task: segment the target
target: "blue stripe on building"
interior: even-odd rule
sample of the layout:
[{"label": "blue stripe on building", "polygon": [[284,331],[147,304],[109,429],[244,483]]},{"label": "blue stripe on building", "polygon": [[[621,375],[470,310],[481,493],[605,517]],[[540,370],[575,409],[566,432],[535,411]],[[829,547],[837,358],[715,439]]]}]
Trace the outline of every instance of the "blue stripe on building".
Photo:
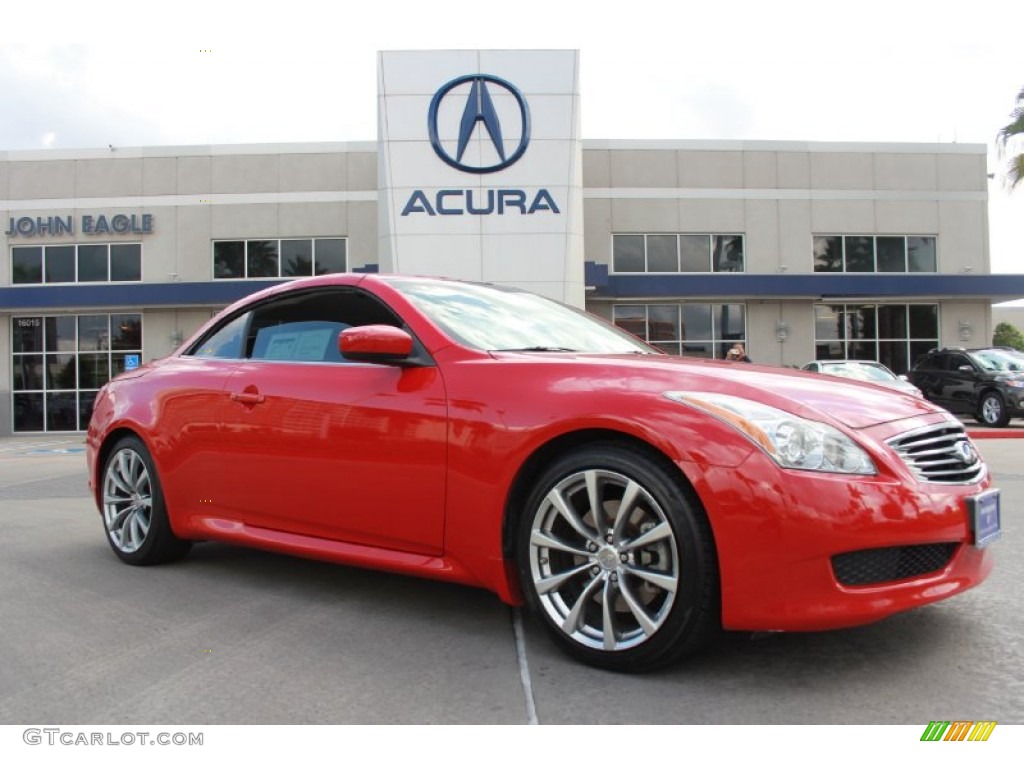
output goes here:
[{"label": "blue stripe on building", "polygon": [[592,296],[624,299],[646,297],[684,298],[693,297],[715,297],[745,299],[768,298],[832,299],[843,300],[851,298],[973,298],[1001,301],[1024,298],[1024,274],[956,275],[944,274],[864,273],[767,274],[733,273],[638,274],[610,274],[607,265],[587,262],[585,266],[585,279]]},{"label": "blue stripe on building", "polygon": [[[56,310],[72,308],[146,308],[192,306],[223,306],[263,289],[286,282],[282,280],[226,280],[209,282],[138,283],[110,284],[41,285],[0,287],[0,311],[25,310]],[[380,269],[375,263],[351,270],[356,273],[377,273]]]},{"label": "blue stripe on building", "polygon": [[[747,273],[621,274],[610,274],[606,265],[587,262],[585,266],[586,283],[593,296],[613,299],[714,297],[747,300],[754,298],[792,298],[824,300],[907,298],[971,298],[997,301],[1024,298],[1024,274],[971,275],[882,273],[753,274]],[[13,286],[0,288],[0,311],[25,310],[58,310],[70,308],[123,308],[197,306],[223,306],[263,289],[286,281],[245,281]],[[378,273],[378,265],[372,264],[353,271],[364,273]]]}]

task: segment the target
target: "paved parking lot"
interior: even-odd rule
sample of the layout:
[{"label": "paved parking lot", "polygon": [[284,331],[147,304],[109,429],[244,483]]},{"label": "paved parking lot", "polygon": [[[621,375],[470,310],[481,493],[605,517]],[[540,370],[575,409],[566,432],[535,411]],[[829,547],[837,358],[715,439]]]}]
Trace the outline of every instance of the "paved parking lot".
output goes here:
[{"label": "paved parking lot", "polygon": [[924,724],[936,719],[992,720],[1024,724],[1024,616],[1020,594],[1024,557],[1018,511],[1024,501],[1024,440],[996,439],[979,443],[1003,492],[1003,540],[995,545],[999,562],[989,582],[970,593],[863,628],[823,633],[760,636],[729,634],[713,649],[676,667],[644,676],[617,675],[580,666],[557,651],[533,622],[479,590],[308,561],[217,544],[201,544],[181,563],[145,569],[121,565],[110,551],[86,491],[82,438],[0,439],[0,659],[0,723],[539,723]]}]

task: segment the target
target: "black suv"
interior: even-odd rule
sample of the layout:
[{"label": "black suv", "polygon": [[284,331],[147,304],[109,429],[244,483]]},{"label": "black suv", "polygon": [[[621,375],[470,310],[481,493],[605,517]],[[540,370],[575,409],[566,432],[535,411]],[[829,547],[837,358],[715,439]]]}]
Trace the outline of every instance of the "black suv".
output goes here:
[{"label": "black suv", "polygon": [[998,348],[973,349],[945,348],[931,351],[917,360],[913,368],[907,375],[910,381],[919,388],[927,399],[955,413],[972,415],[978,422],[991,427],[1005,427],[1012,417],[1024,417],[1024,360]]}]

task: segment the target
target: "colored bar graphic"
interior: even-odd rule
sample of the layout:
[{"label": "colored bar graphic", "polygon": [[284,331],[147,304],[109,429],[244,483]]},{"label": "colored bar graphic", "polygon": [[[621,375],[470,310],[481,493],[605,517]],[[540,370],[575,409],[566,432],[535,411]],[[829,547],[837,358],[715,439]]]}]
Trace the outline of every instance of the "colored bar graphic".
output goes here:
[{"label": "colored bar graphic", "polygon": [[996,725],[996,721],[978,721],[967,740],[976,741],[987,741]]},{"label": "colored bar graphic", "polygon": [[922,741],[987,741],[998,723],[994,721],[930,721],[920,739]]},{"label": "colored bar graphic", "polygon": [[962,741],[966,738],[973,723],[972,721],[953,721],[943,741]]}]

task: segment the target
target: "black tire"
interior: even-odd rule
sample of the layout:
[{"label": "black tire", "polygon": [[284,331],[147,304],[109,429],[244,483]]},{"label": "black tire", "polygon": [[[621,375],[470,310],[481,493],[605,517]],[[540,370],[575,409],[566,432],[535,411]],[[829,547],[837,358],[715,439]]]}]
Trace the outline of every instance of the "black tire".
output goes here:
[{"label": "black tire", "polygon": [[1002,397],[998,392],[990,391],[983,395],[979,403],[976,421],[989,427],[1000,428],[1007,426],[1010,420],[1009,414]]},{"label": "black tire", "polygon": [[[558,645],[586,664],[617,671],[638,672],[668,665],[701,648],[720,631],[720,597],[717,558],[709,522],[695,495],[675,476],[673,467],[660,455],[618,443],[602,443],[571,452],[555,462],[538,479],[519,520],[517,535],[517,566],[527,604]],[[594,506],[602,511],[600,521],[593,514]],[[625,516],[619,512],[629,497]]]},{"label": "black tire", "polygon": [[101,479],[101,515],[108,541],[115,554],[123,561],[132,565],[151,565],[180,559],[190,550],[191,542],[178,538],[171,529],[159,479],[151,456],[139,437],[129,436],[121,439],[114,445],[105,462]]}]

